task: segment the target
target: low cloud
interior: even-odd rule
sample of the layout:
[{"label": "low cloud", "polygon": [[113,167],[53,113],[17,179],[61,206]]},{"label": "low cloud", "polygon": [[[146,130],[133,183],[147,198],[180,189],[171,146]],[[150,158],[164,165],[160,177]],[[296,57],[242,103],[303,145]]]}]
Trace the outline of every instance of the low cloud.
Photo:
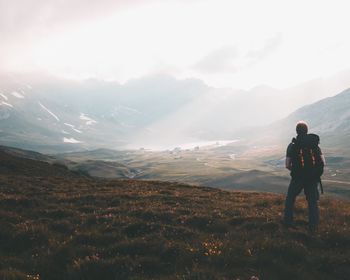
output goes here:
[{"label": "low cloud", "polygon": [[49,31],[60,26],[60,24],[69,24],[85,20],[90,20],[99,17],[107,16],[128,5],[135,4],[143,1],[139,0],[124,0],[120,1],[108,0],[93,0],[89,1],[85,0],[76,0],[72,1],[62,0],[13,0],[9,1],[5,0],[0,0],[0,36],[4,39],[8,40],[15,39],[34,31],[44,32]]},{"label": "low cloud", "polygon": [[0,62],[1,60],[0,70],[5,71],[19,68],[25,71],[25,67],[28,66],[27,59],[32,47],[35,46],[50,36],[58,34],[62,31],[69,30],[78,24],[110,17],[119,12],[130,7],[140,5],[156,2],[161,0],[60,0],[0,0]]},{"label": "low cloud", "polygon": [[267,40],[266,41],[262,48],[249,51],[246,55],[246,58],[256,62],[262,59],[263,59],[275,51],[282,42],[283,40],[282,35],[281,33],[277,33],[276,35],[272,37]]},{"label": "low cloud", "polygon": [[225,46],[221,48],[213,51],[204,57],[198,62],[194,65],[194,69],[199,72],[208,74],[219,73],[229,73],[236,72],[237,68],[234,61],[238,58],[238,53],[236,47],[232,46]]},{"label": "low cloud", "polygon": [[250,50],[244,53],[239,53],[235,46],[225,46],[219,49],[214,50],[204,57],[193,66],[193,69],[200,73],[205,74],[224,74],[235,73],[243,69],[248,68],[253,65],[257,63],[270,55],[276,50],[283,41],[282,35],[283,34],[279,33],[274,36],[266,40],[261,48]]}]

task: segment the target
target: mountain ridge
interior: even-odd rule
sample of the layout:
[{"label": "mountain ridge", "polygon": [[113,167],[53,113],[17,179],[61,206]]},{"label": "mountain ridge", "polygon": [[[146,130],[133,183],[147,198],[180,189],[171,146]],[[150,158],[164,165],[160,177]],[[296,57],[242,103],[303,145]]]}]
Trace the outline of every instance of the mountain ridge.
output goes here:
[{"label": "mountain ridge", "polygon": [[[291,114],[286,118],[275,124],[273,128],[280,127],[280,134],[286,134],[291,140],[292,133],[296,133],[289,128],[296,126],[295,125],[298,121],[303,120],[309,124],[309,130],[320,135],[321,137],[321,144],[329,148],[337,148],[341,150],[349,149],[350,147],[347,139],[350,134],[350,87],[337,95],[320,100],[318,102],[304,106]],[[288,139],[285,136],[284,139]]]},{"label": "mountain ridge", "polygon": [[[309,82],[314,86],[307,85],[281,90],[263,86],[247,90],[218,89],[212,88],[195,79],[177,80],[169,76],[152,76],[132,80],[124,84],[94,80],[82,81],[64,80],[42,76],[10,78],[0,77],[0,123],[1,143],[44,152],[65,152],[101,148],[121,149],[131,144],[135,147],[142,147],[155,143],[160,146],[202,140],[230,139],[234,135],[240,136],[243,127],[253,125],[263,125],[282,117],[292,108],[297,108],[304,104],[331,94],[346,83],[348,74],[345,74],[340,83],[336,76],[320,81]],[[317,85],[326,85],[328,80],[328,86],[324,88]],[[306,95],[306,88],[310,90]]]}]

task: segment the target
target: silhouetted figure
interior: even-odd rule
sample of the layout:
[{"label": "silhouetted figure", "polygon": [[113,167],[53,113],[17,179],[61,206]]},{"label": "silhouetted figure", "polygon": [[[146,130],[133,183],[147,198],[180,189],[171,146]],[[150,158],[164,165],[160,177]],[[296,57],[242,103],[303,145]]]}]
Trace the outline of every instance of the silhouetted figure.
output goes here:
[{"label": "silhouetted figure", "polygon": [[299,121],[296,126],[297,137],[292,139],[292,142],[288,145],[285,164],[287,169],[291,170],[291,179],[285,203],[284,220],[284,224],[288,227],[295,227],[293,220],[293,214],[295,199],[303,189],[308,203],[309,223],[309,229],[312,233],[316,231],[319,221],[319,211],[317,202],[319,198],[318,183],[321,183],[320,177],[321,177],[325,163],[325,159],[319,146],[319,136],[312,134],[308,134],[308,126],[304,121]]}]

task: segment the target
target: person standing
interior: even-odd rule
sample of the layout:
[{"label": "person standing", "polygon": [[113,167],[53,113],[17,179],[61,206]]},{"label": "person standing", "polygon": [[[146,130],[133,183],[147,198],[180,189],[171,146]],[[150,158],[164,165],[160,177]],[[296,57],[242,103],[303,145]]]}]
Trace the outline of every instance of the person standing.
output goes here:
[{"label": "person standing", "polygon": [[301,121],[296,124],[296,129],[297,137],[293,138],[287,149],[285,165],[290,172],[291,178],[285,202],[284,219],[283,221],[285,226],[290,227],[295,227],[293,219],[293,211],[296,198],[303,189],[308,204],[309,230],[312,233],[316,231],[319,223],[319,219],[318,198],[319,200],[318,184],[321,183],[321,177],[325,163],[325,159],[319,146],[320,139],[318,135],[314,134],[308,134],[308,126],[306,122]]}]

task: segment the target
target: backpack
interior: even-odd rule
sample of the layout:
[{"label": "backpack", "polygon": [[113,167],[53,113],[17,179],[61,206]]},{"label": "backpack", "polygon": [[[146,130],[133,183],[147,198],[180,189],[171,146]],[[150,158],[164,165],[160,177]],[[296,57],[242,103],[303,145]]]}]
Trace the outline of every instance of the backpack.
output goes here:
[{"label": "backpack", "polygon": [[318,135],[314,134],[305,134],[292,139],[292,147],[293,151],[292,155],[292,175],[303,179],[315,179],[319,180],[323,173],[324,169],[324,163],[321,156],[322,154],[321,150],[319,146],[320,139]]}]

